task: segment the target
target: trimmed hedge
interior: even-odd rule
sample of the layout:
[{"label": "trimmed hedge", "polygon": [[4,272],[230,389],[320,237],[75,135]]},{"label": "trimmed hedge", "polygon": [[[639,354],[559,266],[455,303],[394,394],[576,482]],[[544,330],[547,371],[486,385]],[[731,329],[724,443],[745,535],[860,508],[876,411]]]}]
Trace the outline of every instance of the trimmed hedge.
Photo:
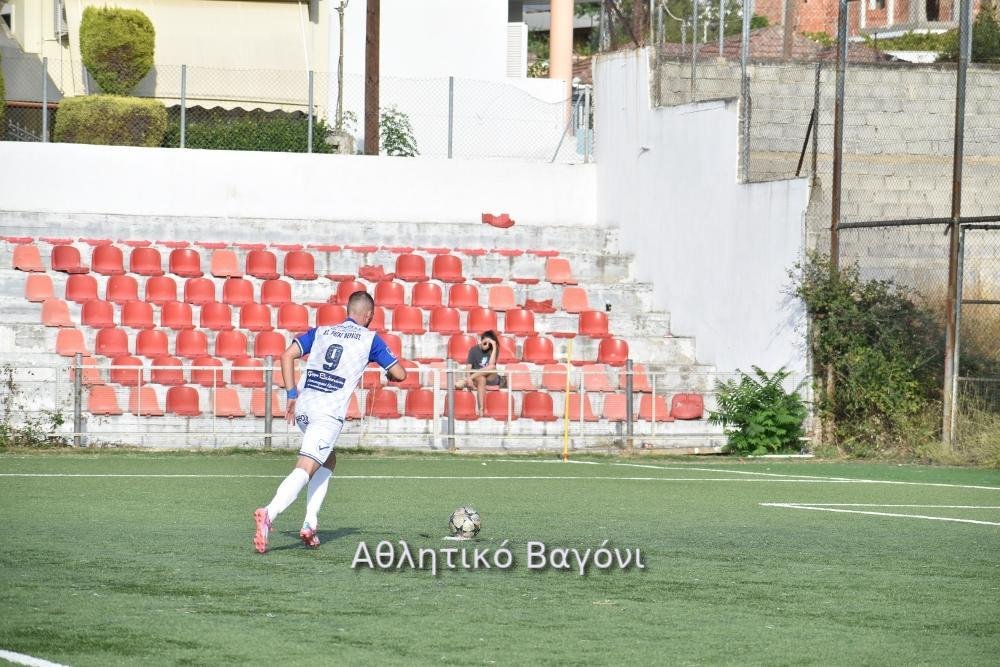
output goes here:
[{"label": "trimmed hedge", "polygon": [[60,102],[56,118],[54,135],[55,141],[61,142],[106,145],[122,145],[156,147],[162,144],[167,127],[167,112],[162,103],[156,100],[106,95],[92,95],[66,98]]},{"label": "trimmed hedge", "polygon": [[80,30],[80,46],[83,63],[101,88],[106,94],[128,95],[150,70],[154,63],[155,31],[149,18],[139,10],[88,7],[84,10]]},{"label": "trimmed hedge", "polygon": [[[308,119],[284,117],[247,117],[188,122],[185,137],[185,148],[306,153],[308,149]],[[332,148],[324,140],[329,129],[323,120],[316,119],[313,128],[313,153],[332,153]],[[172,123],[163,145],[167,147],[179,147],[179,124]]]}]

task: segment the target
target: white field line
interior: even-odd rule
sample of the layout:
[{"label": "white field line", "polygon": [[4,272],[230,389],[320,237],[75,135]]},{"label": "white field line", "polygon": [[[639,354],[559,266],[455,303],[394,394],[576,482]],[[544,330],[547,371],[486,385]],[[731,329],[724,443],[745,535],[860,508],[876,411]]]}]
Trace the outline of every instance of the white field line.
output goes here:
[{"label": "white field line", "polygon": [[28,655],[4,650],[0,649],[0,659],[16,664],[25,665],[32,667],[65,667],[63,665]]},{"label": "white field line", "polygon": [[[905,518],[974,524],[979,525],[1000,526],[1000,522],[994,522],[966,519],[915,514],[908,514],[857,510],[807,504],[787,503],[759,503],[764,507],[773,507],[791,509],[819,511],[899,518]],[[878,507],[881,505],[864,505],[867,506]],[[926,507],[938,507],[936,506],[922,506]],[[986,509],[977,507],[976,509]]]},{"label": "white field line", "polygon": [[[374,480],[462,480],[468,481],[485,480],[549,480],[650,481],[683,482],[808,483],[849,483],[853,480],[829,479],[792,479],[705,477],[654,477],[614,476],[510,475],[364,475],[346,475],[338,474],[335,479]],[[43,478],[161,478],[254,479],[282,479],[287,475],[221,474],[104,473],[0,473],[0,477]]]},{"label": "white field line", "polygon": [[805,502],[801,503],[784,503],[788,505],[805,505],[819,507],[862,507],[885,508],[932,508],[955,509],[990,510],[1000,510],[1000,506],[968,505],[950,505],[928,504],[883,504],[861,503],[824,503]]}]

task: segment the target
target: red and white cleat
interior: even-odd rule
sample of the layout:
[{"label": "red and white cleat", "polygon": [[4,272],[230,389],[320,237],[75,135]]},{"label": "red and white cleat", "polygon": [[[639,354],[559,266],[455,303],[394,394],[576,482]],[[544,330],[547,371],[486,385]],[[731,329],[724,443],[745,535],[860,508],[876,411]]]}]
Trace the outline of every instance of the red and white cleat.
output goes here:
[{"label": "red and white cleat", "polygon": [[307,523],[305,523],[300,531],[299,536],[306,547],[313,548],[319,547],[320,543],[317,530],[318,526],[314,528]]},{"label": "red and white cleat", "polygon": [[257,552],[262,554],[266,552],[268,544],[268,539],[271,522],[268,516],[266,508],[258,508],[253,514],[256,530],[253,542],[255,548]]}]

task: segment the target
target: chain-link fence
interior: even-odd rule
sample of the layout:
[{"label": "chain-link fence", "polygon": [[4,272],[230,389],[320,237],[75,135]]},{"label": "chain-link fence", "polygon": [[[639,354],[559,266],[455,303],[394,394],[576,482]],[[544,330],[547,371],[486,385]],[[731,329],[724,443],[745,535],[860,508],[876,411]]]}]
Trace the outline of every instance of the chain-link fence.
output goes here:
[{"label": "chain-link fence", "polygon": [[[169,121],[165,134],[146,144],[176,147],[309,152],[361,152],[364,146],[364,76],[350,73],[339,80],[335,72],[247,70],[158,65],[133,90],[134,97],[160,100],[168,109]],[[589,162],[593,147],[593,132],[590,112],[590,85],[575,86],[568,100],[563,89],[552,81],[535,79],[479,80],[451,77],[419,78],[380,77],[380,147],[383,154],[447,158],[499,158],[564,162]],[[13,82],[14,94],[8,93],[8,120],[4,133],[6,140],[61,140],[57,107],[63,96],[51,72],[61,66],[44,64],[36,57],[3,63]],[[68,96],[101,92],[98,86],[80,63],[70,65],[72,84],[62,89]],[[47,126],[43,126],[41,106],[50,108]],[[123,130],[121,144],[133,133]]]}]

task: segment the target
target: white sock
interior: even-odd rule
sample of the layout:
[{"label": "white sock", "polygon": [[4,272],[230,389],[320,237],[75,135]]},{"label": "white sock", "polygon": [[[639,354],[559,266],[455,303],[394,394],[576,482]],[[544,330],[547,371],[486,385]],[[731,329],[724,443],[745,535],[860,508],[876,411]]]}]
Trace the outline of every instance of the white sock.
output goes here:
[{"label": "white sock", "polygon": [[327,493],[330,479],[334,473],[328,468],[321,466],[308,483],[306,512],[305,515],[305,522],[315,529],[318,525],[318,514]]},{"label": "white sock", "polygon": [[302,489],[309,481],[309,476],[307,472],[299,467],[292,470],[292,471],[279,486],[272,501],[266,507],[269,520],[272,521],[289,506],[293,503]]}]

